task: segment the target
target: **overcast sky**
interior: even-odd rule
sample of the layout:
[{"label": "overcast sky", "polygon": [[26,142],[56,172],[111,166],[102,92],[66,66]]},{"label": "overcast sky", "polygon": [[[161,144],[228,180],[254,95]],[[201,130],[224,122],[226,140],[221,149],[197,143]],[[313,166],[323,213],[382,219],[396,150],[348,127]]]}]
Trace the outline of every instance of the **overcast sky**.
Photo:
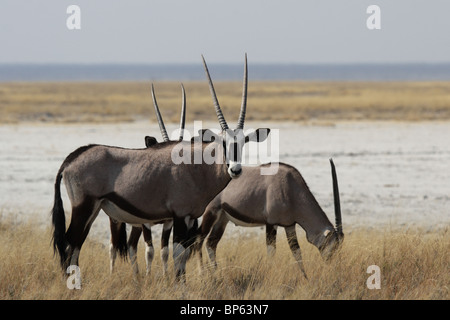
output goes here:
[{"label": "overcast sky", "polygon": [[[229,0],[225,1],[205,0],[132,0],[128,1],[104,0],[0,0],[0,63],[198,63],[200,54],[204,54],[208,62],[223,63],[241,63],[245,51],[253,63],[333,63],[390,62],[450,62],[450,0],[338,0],[312,0],[308,1],[292,0]],[[66,10],[70,4],[77,4],[81,10],[81,30],[69,30],[66,25],[67,15]],[[367,15],[366,10],[370,4],[377,4],[381,10],[381,30],[369,30],[366,25]]]}]

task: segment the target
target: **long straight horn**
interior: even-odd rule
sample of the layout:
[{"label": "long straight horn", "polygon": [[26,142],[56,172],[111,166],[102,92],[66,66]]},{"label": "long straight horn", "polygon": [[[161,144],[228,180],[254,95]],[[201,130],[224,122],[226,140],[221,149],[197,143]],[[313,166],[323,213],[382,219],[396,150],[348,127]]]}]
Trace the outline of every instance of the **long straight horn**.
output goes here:
[{"label": "long straight horn", "polygon": [[154,90],[153,84],[152,83],[151,90],[153,102],[155,108],[156,114],[160,129],[163,139],[165,142],[169,141],[169,139],[164,123],[158,107],[155,95]]},{"label": "long straight horn", "polygon": [[246,112],[247,95],[248,81],[248,75],[247,58],[247,54],[245,54],[244,78],[243,81],[243,87],[242,102],[237,127],[239,129],[243,129],[244,125],[245,118]]},{"label": "long straight horn", "polygon": [[332,172],[333,188],[334,201],[335,213],[335,218],[336,230],[339,236],[343,236],[342,223],[342,218],[341,214],[340,201],[338,184],[336,172],[334,163],[332,159],[330,159],[331,168]]},{"label": "long straight horn", "polygon": [[180,124],[180,134],[179,141],[181,141],[183,140],[185,124],[186,105],[186,99],[185,90],[183,84],[181,84],[182,94],[182,106]]},{"label": "long straight horn", "polygon": [[218,118],[220,124],[223,131],[228,129],[228,126],[226,121],[224,117],[218,101],[212,81],[204,58],[202,54],[202,57],[203,63],[208,80],[210,92],[214,103],[216,114]]}]

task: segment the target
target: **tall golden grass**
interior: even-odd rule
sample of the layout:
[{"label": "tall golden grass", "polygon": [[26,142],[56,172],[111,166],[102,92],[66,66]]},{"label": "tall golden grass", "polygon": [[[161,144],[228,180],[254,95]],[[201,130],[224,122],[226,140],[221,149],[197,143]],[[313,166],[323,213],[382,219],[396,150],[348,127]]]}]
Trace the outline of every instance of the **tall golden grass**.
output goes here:
[{"label": "tall golden grass", "polygon": [[[450,119],[450,82],[313,82],[291,81],[265,82],[250,81],[249,85],[247,118],[253,120],[272,120],[279,121],[288,120],[301,121],[317,120],[324,121],[347,120],[397,120],[401,121],[444,120]],[[81,83],[0,83],[0,123],[11,123],[27,121],[66,122],[104,122],[131,121],[137,119],[149,119],[154,122],[154,113],[150,93],[150,84],[142,82],[107,82]],[[187,121],[200,120],[216,120],[206,82],[185,82],[188,106]],[[181,90],[178,82],[160,82],[154,84],[159,104],[166,121],[178,122],[181,103]],[[221,105],[227,118],[236,119],[238,115],[242,90],[240,82],[218,82],[215,85]]]},{"label": "tall golden grass", "polygon": [[[317,249],[305,241],[304,232],[299,235],[308,280],[302,276],[290,252],[283,233],[279,232],[275,259],[267,259],[263,234],[250,239],[240,237],[223,239],[218,248],[218,270],[207,266],[200,274],[196,258],[189,261],[187,267],[187,280],[184,286],[174,280],[172,258],[168,277],[163,277],[157,246],[152,272],[148,277],[142,274],[134,277],[129,262],[117,261],[117,268],[113,275],[109,273],[108,247],[88,238],[81,252],[80,265],[82,280],[82,290],[69,290],[57,260],[53,255],[50,240],[50,230],[44,230],[31,223],[18,223],[2,220],[0,224],[0,299],[277,299],[449,299],[450,269],[450,239],[448,229],[428,232],[419,229],[411,230],[399,230],[387,227],[381,230],[355,230],[347,232],[342,249],[330,263],[325,263],[321,258]],[[381,271],[381,289],[369,289],[366,284],[368,277],[367,268],[371,265],[378,265]],[[139,247],[138,261],[142,272],[145,265],[143,255],[143,244]]]}]

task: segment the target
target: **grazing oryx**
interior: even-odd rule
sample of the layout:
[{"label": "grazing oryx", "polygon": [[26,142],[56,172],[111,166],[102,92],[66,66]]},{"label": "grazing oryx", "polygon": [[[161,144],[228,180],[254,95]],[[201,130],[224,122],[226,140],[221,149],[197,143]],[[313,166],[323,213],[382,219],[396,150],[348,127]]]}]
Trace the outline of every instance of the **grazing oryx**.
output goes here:
[{"label": "grazing oryx", "polygon": [[[146,267],[146,274],[150,274],[152,261],[154,256],[154,251],[151,230],[149,226],[143,225],[138,227],[133,225],[131,231],[128,241],[126,239],[126,224],[110,218],[111,241],[110,246],[110,272],[112,273],[114,268],[117,252],[125,259],[128,251],[131,263],[135,275],[139,271],[136,257],[138,242],[142,232],[144,235]],[[168,268],[169,240],[173,224],[173,220],[168,220],[163,223],[163,229],[161,237],[161,257],[163,264],[163,271],[165,275]],[[164,143],[170,141],[159,109],[157,104],[153,84],[151,88],[152,98],[154,103],[155,111]],[[183,85],[181,85],[182,93],[182,104],[180,120],[180,134],[177,141],[183,141],[185,124],[186,104],[186,97]],[[149,148],[158,143],[155,137],[145,136],[145,146]],[[198,228],[196,223],[195,228]]]},{"label": "grazing oryx", "polygon": [[[64,272],[69,265],[77,265],[81,248],[100,209],[114,220],[134,225],[152,225],[173,219],[173,257],[177,279],[184,279],[186,260],[190,251],[188,244],[190,239],[195,236],[194,220],[203,214],[208,204],[232,179],[240,176],[242,172],[241,162],[243,145],[250,140],[263,141],[267,136],[268,129],[258,129],[247,136],[243,134],[246,109],[247,87],[247,59],[245,59],[244,80],[244,90],[238,124],[235,130],[229,129],[218,102],[205,60],[203,62],[216,112],[222,131],[219,136],[206,129],[204,135],[216,138],[211,143],[179,141],[171,141],[160,143],[146,149],[129,149],[100,145],[90,145],[81,147],[69,154],[62,164],[56,176],[54,204],[52,211],[53,235],[53,248],[58,253]],[[61,196],[60,185],[63,178],[72,207],[71,222],[66,232],[65,215]],[[175,163],[173,158],[183,153],[183,162]],[[208,160],[203,156],[208,154]]]},{"label": "grazing oryx", "polygon": [[280,163],[276,175],[260,175],[260,168],[271,164],[255,167],[246,167],[240,179],[232,180],[224,190],[216,196],[206,208],[195,247],[195,251],[199,250],[200,262],[202,258],[201,250],[204,239],[211,230],[206,246],[209,257],[215,266],[217,265],[215,259],[217,245],[225,230],[227,223],[231,221],[240,226],[257,226],[266,225],[266,242],[269,255],[275,251],[276,231],[275,226],[284,226],[290,248],[301,270],[306,278],[306,273],[302,262],[301,253],[296,234],[295,225],[299,224],[306,232],[307,240],[318,248],[323,258],[327,261],[339,247],[343,240],[342,224],[338,186],[335,168],[332,160],[330,159],[332,173],[336,229],[321,208],[298,170],[289,165]]}]

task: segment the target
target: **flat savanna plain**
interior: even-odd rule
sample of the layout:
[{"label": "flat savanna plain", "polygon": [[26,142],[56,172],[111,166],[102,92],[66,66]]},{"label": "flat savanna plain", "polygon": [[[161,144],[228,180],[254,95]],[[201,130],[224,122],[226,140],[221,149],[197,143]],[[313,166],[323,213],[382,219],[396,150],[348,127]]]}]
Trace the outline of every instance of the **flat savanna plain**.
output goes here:
[{"label": "flat savanna plain", "polygon": [[[0,299],[218,299],[235,300],[254,299],[258,300],[273,299],[449,299],[449,256],[450,242],[447,228],[432,232],[421,230],[397,230],[387,228],[383,230],[356,230],[346,234],[342,249],[328,264],[322,260],[317,249],[306,241],[303,232],[299,239],[308,280],[304,278],[291,254],[284,234],[280,232],[274,259],[267,259],[264,235],[250,239],[238,237],[221,241],[217,253],[217,269],[212,268],[206,261],[203,271],[199,272],[196,256],[187,263],[187,283],[181,284],[174,279],[173,262],[169,259],[169,276],[163,276],[157,241],[151,274],[146,277],[143,244],[139,248],[138,261],[141,273],[134,277],[129,262],[116,261],[116,271],[110,275],[108,247],[96,241],[87,240],[80,256],[80,265],[82,281],[81,290],[69,290],[57,260],[52,255],[50,244],[50,230],[42,231],[30,222],[17,224],[11,221],[0,221]],[[370,265],[377,265],[380,269],[380,289],[369,289],[367,282],[370,276],[367,270]]]},{"label": "flat savanna plain", "polygon": [[[325,263],[321,258],[317,249],[306,241],[304,232],[297,228],[308,280],[303,277],[290,252],[283,232],[279,229],[275,259],[267,259],[264,233],[249,239],[241,235],[223,240],[218,246],[218,267],[216,271],[208,265],[204,254],[205,270],[199,274],[196,259],[190,260],[187,267],[187,280],[185,286],[176,282],[173,275],[173,259],[169,260],[169,276],[163,276],[159,253],[159,241],[155,241],[155,257],[151,274],[147,276],[143,275],[145,266],[142,241],[139,248],[138,260],[141,271],[139,275],[133,276],[129,263],[118,261],[114,275],[109,273],[108,246],[90,236],[80,255],[82,290],[69,290],[50,244],[52,230],[38,226],[33,221],[23,222],[5,215],[0,210],[0,299],[442,299],[449,300],[450,239],[448,228],[426,229],[392,225],[381,228],[347,228],[343,247],[331,262]],[[355,120],[429,121],[450,119],[450,82],[249,82],[247,119],[254,121],[284,121],[329,122]],[[148,119],[155,122],[149,83],[112,83],[0,83],[0,124],[36,122],[57,123],[94,123],[131,121]],[[206,81],[184,83],[187,95],[187,121],[216,119]],[[166,122],[178,122],[181,103],[180,83],[170,82],[154,83],[158,101]],[[237,118],[241,97],[242,84],[238,82],[216,82],[216,91],[226,117],[232,124]],[[370,275],[366,269],[372,265],[379,265],[381,273],[380,289],[369,289],[366,282]]]},{"label": "flat savanna plain", "polygon": [[[278,121],[289,121],[387,120],[414,121],[450,119],[450,82],[262,82],[251,81],[248,88],[248,120],[261,121],[273,120]],[[119,82],[64,83],[6,83],[0,84],[0,123],[14,123],[26,121],[65,122],[105,122],[132,121],[138,119],[155,119],[150,92],[150,82]],[[206,82],[186,82],[185,85],[187,97],[187,121],[200,120],[215,120],[210,94]],[[178,122],[181,103],[181,91],[179,82],[159,82],[154,84],[158,102],[166,121]],[[237,119],[242,91],[242,84],[238,82],[217,82],[215,86],[219,101],[227,119]]]}]

